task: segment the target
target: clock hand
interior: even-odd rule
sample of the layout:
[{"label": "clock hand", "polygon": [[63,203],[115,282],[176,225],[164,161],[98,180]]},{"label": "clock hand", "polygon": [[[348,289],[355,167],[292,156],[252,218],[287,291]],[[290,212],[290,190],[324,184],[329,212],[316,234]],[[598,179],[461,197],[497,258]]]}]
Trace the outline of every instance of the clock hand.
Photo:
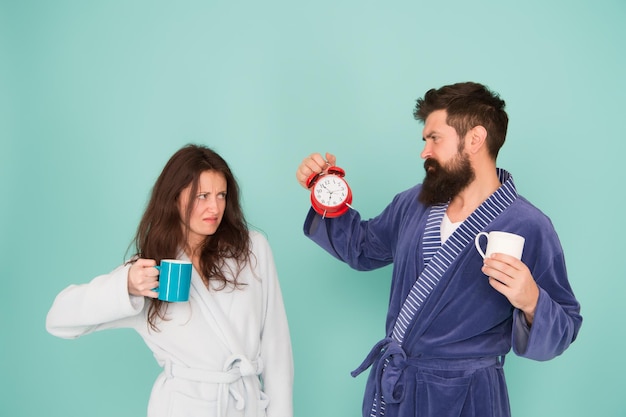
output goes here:
[{"label": "clock hand", "polygon": [[335,190],[331,190],[323,184],[320,184],[321,188],[322,186],[332,197],[333,192],[337,191]]},{"label": "clock hand", "polygon": [[330,191],[331,193],[340,192],[342,191],[342,188],[341,187],[337,187],[335,188],[331,191]]}]

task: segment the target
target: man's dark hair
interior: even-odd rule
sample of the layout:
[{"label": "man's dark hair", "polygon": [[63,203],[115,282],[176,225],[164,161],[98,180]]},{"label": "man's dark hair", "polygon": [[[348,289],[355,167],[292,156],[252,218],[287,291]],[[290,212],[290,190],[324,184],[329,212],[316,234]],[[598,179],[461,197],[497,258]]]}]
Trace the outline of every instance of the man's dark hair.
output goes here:
[{"label": "man's dark hair", "polygon": [[483,126],[487,132],[487,144],[490,155],[495,160],[505,140],[508,123],[508,116],[504,109],[505,103],[498,94],[491,91],[484,85],[472,82],[465,82],[445,86],[427,91],[423,98],[417,99],[414,115],[415,119],[424,122],[433,111],[444,109],[447,113],[446,123],[453,127],[462,139],[469,130],[476,126]]}]

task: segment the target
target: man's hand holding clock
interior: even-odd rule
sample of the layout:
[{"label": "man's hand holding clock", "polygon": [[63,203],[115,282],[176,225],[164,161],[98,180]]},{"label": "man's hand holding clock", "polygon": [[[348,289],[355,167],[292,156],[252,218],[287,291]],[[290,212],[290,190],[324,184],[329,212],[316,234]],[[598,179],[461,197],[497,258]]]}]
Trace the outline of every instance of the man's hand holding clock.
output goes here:
[{"label": "man's hand holding clock", "polygon": [[304,187],[311,190],[311,203],[314,210],[323,217],[337,217],[347,212],[352,201],[352,194],[349,186],[343,177],[345,176],[345,171],[335,165],[336,157],[330,153],[326,153],[326,159],[320,153],[314,153],[303,160],[296,173],[297,180]]}]

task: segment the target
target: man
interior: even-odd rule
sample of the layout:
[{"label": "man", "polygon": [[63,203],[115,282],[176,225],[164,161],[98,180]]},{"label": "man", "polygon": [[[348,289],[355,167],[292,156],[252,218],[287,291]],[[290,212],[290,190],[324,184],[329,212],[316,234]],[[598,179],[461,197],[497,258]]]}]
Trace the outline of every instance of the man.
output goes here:
[{"label": "man", "polygon": [[[304,224],[304,233],[332,255],[358,270],[370,270],[394,263],[390,299],[386,323],[386,337],[377,344],[353,375],[357,375],[371,366],[363,403],[363,416],[478,417],[511,416],[503,369],[504,357],[512,349],[519,356],[544,361],[561,354],[575,339],[582,322],[580,308],[568,281],[563,253],[558,237],[548,217],[517,193],[511,176],[507,171],[496,168],[496,158],[505,139],[508,121],[504,101],[481,84],[466,82],[429,90],[417,103],[414,117],[424,123],[422,156],[426,173],[423,183],[401,193],[375,218],[363,221],[356,209],[336,218],[323,217],[311,210]],[[525,244],[521,261],[509,255],[497,253],[483,260],[474,246],[474,238],[479,231],[504,231],[524,236]],[[335,164],[335,156],[328,153],[324,156],[315,153],[303,160],[296,173],[299,183],[306,188],[307,178]]]}]

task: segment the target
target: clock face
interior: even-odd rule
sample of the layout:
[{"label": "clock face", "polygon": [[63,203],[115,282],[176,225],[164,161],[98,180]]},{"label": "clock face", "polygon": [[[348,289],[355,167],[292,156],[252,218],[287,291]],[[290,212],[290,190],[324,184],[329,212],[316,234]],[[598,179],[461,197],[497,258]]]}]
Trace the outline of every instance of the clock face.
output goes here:
[{"label": "clock face", "polygon": [[316,200],[322,205],[328,207],[335,207],[345,202],[349,194],[349,190],[346,182],[340,177],[333,175],[324,175],[316,182],[313,191]]}]

